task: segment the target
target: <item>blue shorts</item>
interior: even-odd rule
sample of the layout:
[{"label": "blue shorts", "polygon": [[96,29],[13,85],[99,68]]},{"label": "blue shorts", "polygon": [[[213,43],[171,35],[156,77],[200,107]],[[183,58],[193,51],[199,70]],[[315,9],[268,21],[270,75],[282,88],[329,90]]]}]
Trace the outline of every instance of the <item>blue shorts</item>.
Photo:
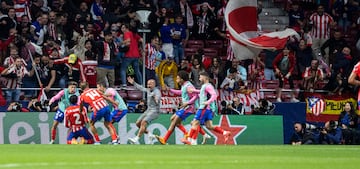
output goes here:
[{"label": "blue shorts", "polygon": [[70,131],[67,138],[67,141],[71,141],[73,138],[84,137],[84,139],[89,140],[93,140],[93,136],[90,133],[86,127],[84,127],[80,130],[75,132]]},{"label": "blue shorts", "polygon": [[108,106],[105,107],[96,112],[96,116],[95,113],[92,113],[91,118],[91,120],[95,122],[101,120],[103,117],[105,121],[110,122],[111,120],[111,115],[110,110]]},{"label": "blue shorts", "polygon": [[185,121],[187,117],[188,117],[193,114],[192,112],[184,109],[181,109],[177,111],[176,114],[178,117],[182,119],[182,121]]},{"label": "blue shorts", "polygon": [[64,119],[64,112],[62,112],[62,111],[58,109],[53,119],[55,121],[59,121],[57,122],[62,123]]},{"label": "blue shorts", "polygon": [[206,121],[214,119],[213,118],[213,112],[209,109],[198,109],[198,110],[195,115],[194,119],[198,120],[199,122],[200,120],[200,125],[204,125]]},{"label": "blue shorts", "polygon": [[127,114],[128,110],[121,110],[123,111],[118,110],[114,110],[111,114],[112,119],[114,122],[118,122]]}]

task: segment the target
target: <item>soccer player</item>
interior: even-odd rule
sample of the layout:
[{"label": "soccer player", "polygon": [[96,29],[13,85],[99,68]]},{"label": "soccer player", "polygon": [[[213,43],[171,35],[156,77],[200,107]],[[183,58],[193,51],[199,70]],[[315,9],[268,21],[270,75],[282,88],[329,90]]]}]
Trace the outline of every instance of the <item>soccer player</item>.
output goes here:
[{"label": "soccer player", "polygon": [[[215,90],[213,85],[209,82],[210,78],[208,74],[205,72],[201,72],[200,75],[199,79],[202,85],[200,90],[195,90],[192,92],[199,93],[199,103],[200,105],[198,110],[195,115],[194,119],[192,123],[192,127],[190,131],[189,130],[189,135],[190,141],[189,141],[185,139],[181,140],[186,144],[197,145],[197,136],[199,132],[199,126],[205,124],[206,128],[222,134],[225,138],[226,143],[228,139],[231,134],[229,131],[224,131],[222,128],[217,126],[213,126],[212,121],[213,117],[213,113],[217,111],[217,107],[215,102],[217,98],[217,94]],[[208,98],[208,95],[210,95],[210,98]]]},{"label": "soccer player", "polygon": [[[357,79],[360,78],[360,62],[358,62],[354,67],[348,79],[348,83],[354,85],[359,86],[360,84],[360,80]],[[358,100],[357,98],[358,104],[358,110],[360,110],[360,90],[358,90]]]},{"label": "soccer player", "polygon": [[77,144],[76,138],[80,137],[82,138],[85,144],[93,144],[94,142],[93,136],[91,135],[85,125],[85,124],[89,122],[86,111],[84,108],[81,113],[80,111],[80,107],[81,106],[77,105],[78,100],[78,96],[74,95],[71,95],[69,99],[71,105],[65,109],[65,115],[64,119],[65,127],[69,128],[70,130],[67,140],[67,144]]},{"label": "soccer player", "polygon": [[80,94],[77,88],[77,83],[73,81],[70,81],[68,84],[68,88],[64,89],[59,92],[54,96],[50,99],[49,104],[50,105],[59,100],[56,113],[53,119],[54,119],[53,124],[51,128],[51,140],[49,144],[54,144],[54,142],[56,138],[56,132],[58,124],[63,122],[64,118],[64,112],[67,107],[70,106],[70,102],[69,100],[70,96],[74,95],[79,96]]},{"label": "soccer player", "polygon": [[[185,128],[181,123],[183,121],[188,117],[193,114],[193,113],[195,109],[195,102],[198,98],[197,94],[192,92],[196,89],[195,88],[191,82],[189,81],[189,77],[187,72],[185,71],[179,71],[176,78],[176,82],[181,85],[181,90],[170,89],[170,93],[171,92],[177,95],[181,95],[182,99],[182,105],[178,108],[181,108],[169,119],[171,119],[171,123],[169,127],[167,132],[164,137],[156,136],[155,136],[161,144],[166,144],[167,141],[170,136],[173,132],[176,126],[177,127],[185,134],[183,135],[187,135],[187,132]],[[203,135],[203,140],[202,144],[205,144],[206,140],[210,138],[211,137],[207,134],[200,128],[202,130],[198,131]]]},{"label": "soccer player", "polygon": [[118,105],[117,106],[112,104],[111,102],[108,102],[110,106],[111,111],[112,123],[118,122],[127,114],[128,110],[127,106],[123,99],[117,91],[113,88],[108,88],[106,89],[104,85],[98,84],[98,89],[102,92],[108,97],[115,101]]},{"label": "soccer player", "polygon": [[109,106],[107,102],[108,101],[115,105],[117,105],[118,104],[111,99],[106,96],[103,95],[102,92],[96,89],[91,89],[89,88],[89,84],[86,82],[82,82],[80,86],[83,92],[80,96],[80,110],[83,110],[84,106],[85,103],[90,104],[89,105],[93,112],[91,116],[90,125],[90,129],[93,134],[95,139],[95,143],[93,144],[100,144],[100,139],[97,130],[95,126],[95,123],[103,118],[104,118],[104,126],[106,127],[110,134],[112,139],[112,144],[117,144],[117,136],[116,131],[111,122],[111,114]]},{"label": "soccer player", "polygon": [[136,125],[139,129],[137,136],[133,138],[128,138],[129,142],[132,144],[134,144],[138,142],[140,137],[145,133],[148,134],[149,140],[150,140],[150,144],[152,144],[154,139],[155,139],[155,136],[147,131],[147,125],[159,117],[160,113],[160,104],[161,94],[160,90],[156,87],[156,83],[154,79],[151,79],[147,81],[147,88],[144,87],[136,83],[132,77],[128,77],[127,79],[130,84],[132,84],[138,89],[142,91],[147,92],[147,105],[148,107],[146,111],[137,119],[136,124]]}]

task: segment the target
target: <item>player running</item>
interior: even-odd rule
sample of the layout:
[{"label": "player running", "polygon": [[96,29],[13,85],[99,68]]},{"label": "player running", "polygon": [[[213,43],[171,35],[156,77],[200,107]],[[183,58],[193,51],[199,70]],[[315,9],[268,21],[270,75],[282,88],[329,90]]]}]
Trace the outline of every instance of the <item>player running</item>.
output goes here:
[{"label": "player running", "polygon": [[[198,94],[192,92],[196,89],[195,88],[191,82],[189,81],[189,77],[187,72],[185,71],[179,71],[177,75],[176,82],[181,85],[181,90],[170,89],[170,92],[175,94],[177,95],[181,95],[182,99],[182,105],[178,108],[181,108],[169,119],[171,119],[171,123],[164,137],[156,136],[155,136],[161,144],[166,144],[167,141],[170,136],[173,132],[175,128],[176,127],[177,127],[183,132],[186,137],[187,133],[187,132],[185,128],[182,124],[181,122],[191,115],[192,115],[195,110],[195,102],[198,98]],[[202,144],[205,144],[206,140],[210,138],[212,138],[202,130],[199,125],[200,130],[202,131],[200,132],[203,136],[203,140]]]},{"label": "player running", "polygon": [[95,143],[93,144],[100,144],[100,138],[99,138],[97,130],[95,126],[95,123],[103,118],[104,118],[104,126],[106,127],[110,134],[112,139],[112,144],[117,144],[117,136],[116,131],[111,122],[111,114],[109,106],[107,102],[108,101],[115,105],[117,105],[118,104],[111,99],[103,95],[102,92],[96,89],[91,89],[89,88],[89,84],[86,82],[82,82],[80,86],[83,91],[83,92],[80,96],[80,110],[84,110],[84,104],[87,103],[91,108],[93,112],[91,116],[90,125],[90,129],[93,134],[95,139]]},{"label": "player running", "polygon": [[[186,144],[197,145],[197,138],[199,131],[199,126],[205,124],[206,128],[222,134],[225,138],[226,143],[228,139],[231,134],[229,131],[224,131],[221,127],[215,126],[213,126],[212,121],[214,113],[215,112],[217,111],[217,107],[215,102],[217,98],[217,94],[215,90],[213,85],[209,82],[210,78],[208,74],[205,72],[201,72],[200,75],[199,79],[202,84],[201,88],[200,90],[196,90],[192,91],[195,93],[199,93],[199,97],[200,105],[198,110],[195,115],[194,119],[192,123],[192,127],[190,131],[189,130],[189,135],[190,141],[186,139],[181,140]],[[208,98],[208,95],[210,95],[210,98]]]},{"label": "player running", "polygon": [[67,139],[67,144],[78,144],[78,142],[76,141],[79,137],[83,140],[81,140],[81,144],[93,144],[94,142],[93,136],[91,135],[85,125],[85,124],[89,122],[86,111],[84,108],[81,113],[80,110],[80,106],[77,104],[78,100],[78,96],[74,95],[73,95],[69,98],[71,105],[65,109],[65,115],[64,119],[65,127],[69,128],[70,130]]},{"label": "player running", "polygon": [[74,95],[79,96],[80,94],[78,89],[77,88],[77,83],[73,81],[70,81],[68,84],[68,88],[64,89],[59,92],[54,96],[50,99],[49,104],[50,105],[59,100],[56,113],[53,119],[54,119],[51,129],[51,140],[49,144],[54,144],[56,137],[57,128],[58,124],[63,122],[64,118],[64,112],[67,107],[70,106],[70,102],[69,100],[70,96]]},{"label": "player running", "polygon": [[132,144],[138,143],[139,139],[144,133],[148,134],[149,139],[151,144],[153,143],[153,139],[155,139],[155,136],[147,131],[147,125],[152,121],[158,118],[160,114],[160,104],[161,94],[160,90],[156,87],[156,83],[154,79],[151,79],[147,81],[147,88],[144,87],[136,83],[132,77],[128,77],[127,79],[130,84],[132,84],[138,89],[144,92],[147,92],[147,103],[148,107],[146,111],[137,119],[136,124],[136,125],[139,129],[137,136],[133,138],[128,138],[129,142]]}]

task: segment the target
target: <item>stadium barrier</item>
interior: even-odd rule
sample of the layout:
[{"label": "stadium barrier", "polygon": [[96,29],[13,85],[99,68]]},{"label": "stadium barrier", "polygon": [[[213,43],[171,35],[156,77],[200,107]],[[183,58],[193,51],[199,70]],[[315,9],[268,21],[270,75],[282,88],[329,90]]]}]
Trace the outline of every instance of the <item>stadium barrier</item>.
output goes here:
[{"label": "stadium barrier", "polygon": [[[212,123],[217,126],[221,126],[224,130],[228,130],[232,132],[232,136],[227,144],[232,144],[236,145],[241,144],[283,144],[283,121],[282,116],[273,115],[263,116],[252,115],[250,116],[223,115],[221,116],[215,116]],[[50,130],[53,120],[54,113],[21,113],[9,112],[7,113],[0,113],[0,144],[48,144],[50,139]],[[121,144],[128,144],[126,140],[130,137],[134,137],[138,130],[135,123],[140,114],[127,114],[119,123],[115,123],[114,125],[118,132]],[[149,132],[163,136],[166,132],[170,122],[169,120],[172,115],[162,114],[158,119],[149,124],[148,128]],[[96,124],[102,144],[106,144],[112,140],[101,121]],[[207,144],[224,144],[224,139],[221,134],[210,131],[205,128],[205,130],[212,138],[208,140]],[[63,125],[59,125],[57,135],[56,143],[61,144],[66,144],[67,130]],[[183,133],[179,130],[177,128],[168,141],[169,144],[182,144],[179,140],[183,137]],[[141,144],[148,144],[149,140],[146,134],[140,141]],[[189,131],[191,117],[183,123]],[[199,144],[201,141],[202,137],[199,133]]]}]

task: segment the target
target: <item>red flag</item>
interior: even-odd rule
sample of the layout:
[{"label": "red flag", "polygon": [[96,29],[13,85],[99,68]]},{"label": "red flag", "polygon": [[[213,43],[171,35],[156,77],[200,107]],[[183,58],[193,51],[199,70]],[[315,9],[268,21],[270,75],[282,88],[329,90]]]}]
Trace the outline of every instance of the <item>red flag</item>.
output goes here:
[{"label": "red flag", "polygon": [[225,19],[230,35],[230,43],[236,57],[240,60],[251,59],[258,55],[262,49],[267,49],[274,50],[283,48],[287,41],[289,36],[298,35],[295,30],[291,29],[287,29],[283,31],[272,32],[270,33],[265,33],[258,31],[257,26],[257,0],[229,0],[225,12]]}]

